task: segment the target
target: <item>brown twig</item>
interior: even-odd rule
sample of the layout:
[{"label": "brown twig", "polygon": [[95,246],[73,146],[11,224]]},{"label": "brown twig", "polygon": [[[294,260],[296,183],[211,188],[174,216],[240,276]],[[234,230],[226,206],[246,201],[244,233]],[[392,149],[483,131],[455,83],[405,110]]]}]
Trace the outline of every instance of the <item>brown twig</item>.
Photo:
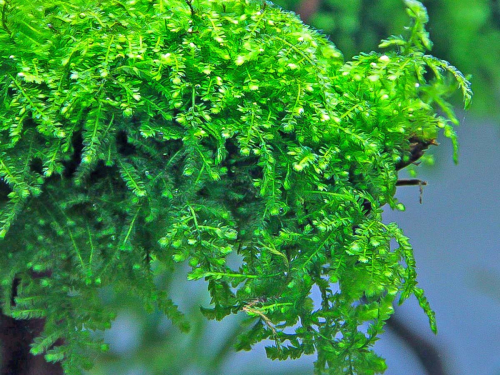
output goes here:
[{"label": "brown twig", "polygon": [[192,0],[185,0],[186,3],[189,7],[191,12],[191,16],[193,17],[195,16],[195,12],[193,7],[192,4]]},{"label": "brown twig", "polygon": [[401,179],[396,182],[396,186],[426,186],[427,184],[427,182],[419,179]]},{"label": "brown twig", "polygon": [[428,182],[417,179],[401,179],[396,182],[396,186],[419,186],[419,190],[420,194],[419,199],[419,203],[422,204],[423,200],[423,186],[426,186]]},{"label": "brown twig", "polygon": [[257,304],[262,302],[258,299],[248,303],[248,304],[241,309],[250,315],[259,316],[265,323],[273,332],[276,335],[277,332],[271,321],[264,313],[264,312],[257,307],[253,307]]},{"label": "brown twig", "polygon": [[423,140],[417,137],[413,137],[409,139],[410,143],[410,154],[408,159],[403,160],[396,165],[396,170],[400,170],[411,164],[415,162],[422,157],[426,150],[432,145],[438,145],[435,139],[429,140]]}]

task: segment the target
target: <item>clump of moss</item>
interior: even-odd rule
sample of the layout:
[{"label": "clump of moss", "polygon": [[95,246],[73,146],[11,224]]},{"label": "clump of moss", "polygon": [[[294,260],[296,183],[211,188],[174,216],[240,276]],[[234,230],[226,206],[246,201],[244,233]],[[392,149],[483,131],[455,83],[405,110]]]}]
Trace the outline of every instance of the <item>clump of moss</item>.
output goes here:
[{"label": "clump of moss", "polygon": [[[451,138],[456,120],[445,98],[450,92],[449,72],[459,81],[468,102],[471,96],[467,80],[451,65],[423,53],[431,45],[424,27],[428,16],[419,1],[406,1],[412,24],[408,37],[392,37],[381,44],[388,52],[364,54],[347,63],[332,43],[300,22],[296,16],[262,1],[113,1],[4,1],[2,9],[0,107],[0,227],[0,275],[4,287],[3,312],[18,319],[45,318],[45,330],[32,346],[32,354],[45,354],[48,361],[61,361],[69,374],[91,365],[87,351],[102,345],[90,339],[88,331],[107,328],[115,315],[103,309],[98,293],[105,285],[139,295],[149,308],[159,308],[184,330],[189,324],[163,290],[154,284],[154,264],[170,269],[184,260],[191,266],[190,279],[206,279],[213,306],[201,310],[210,318],[220,319],[229,314],[244,311],[256,322],[249,331],[241,335],[237,347],[246,350],[259,340],[272,339],[276,344],[266,349],[271,359],[286,359],[317,352],[316,373],[347,371],[369,374],[383,371],[386,363],[369,349],[393,312],[392,303],[399,294],[401,301],[414,293],[435,327],[433,314],[415,280],[415,268],[411,246],[396,224],[381,222],[382,205],[403,209],[394,197],[398,170],[416,160],[442,129]],[[230,269],[225,259],[233,252],[242,260],[239,269]],[[321,307],[315,308],[309,294],[318,287],[322,298]],[[13,279],[18,281],[15,303],[10,303]],[[359,326],[369,323],[366,334]],[[395,238],[398,248],[389,246]],[[61,338],[64,345],[52,345]]]}]

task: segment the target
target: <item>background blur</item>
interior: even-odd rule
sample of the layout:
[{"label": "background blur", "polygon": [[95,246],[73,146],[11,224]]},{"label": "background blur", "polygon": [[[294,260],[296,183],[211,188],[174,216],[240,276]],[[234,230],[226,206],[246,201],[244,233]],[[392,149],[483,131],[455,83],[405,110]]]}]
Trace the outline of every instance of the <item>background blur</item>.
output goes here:
[{"label": "background blur", "polygon": [[[435,166],[420,165],[418,177],[428,183],[423,192],[423,204],[419,203],[419,187],[399,187],[397,196],[406,206],[406,212],[394,212],[387,209],[384,220],[398,222],[414,246],[420,284],[425,290],[437,317],[439,334],[435,337],[431,332],[426,317],[413,298],[395,310],[398,321],[411,334],[402,339],[401,331],[389,327],[376,346],[376,351],[388,360],[387,375],[500,375],[500,201],[498,192],[500,184],[500,6],[499,0],[424,0],[430,15],[429,31],[435,44],[432,54],[449,61],[466,74],[471,74],[475,94],[472,109],[468,113],[459,112],[462,124],[457,130],[461,147],[458,167],[453,164],[451,145],[443,139],[440,147],[430,150],[435,156]],[[186,282],[184,270],[180,269],[174,274],[159,273],[158,283],[164,286],[193,323],[191,334],[182,334],[158,313],[146,314],[138,300],[104,290],[101,297],[120,312],[111,329],[104,336],[111,347],[110,352],[99,357],[91,375],[121,374],[126,375],[312,375],[313,356],[294,361],[272,362],[266,358],[263,343],[250,352],[236,353],[231,349],[245,316],[232,316],[221,322],[206,321],[197,307],[208,305],[209,299],[204,281]],[[297,11],[305,22],[324,32],[344,53],[346,60],[364,51],[377,50],[378,41],[392,34],[400,34],[408,21],[402,0],[277,0],[278,4],[286,9]],[[432,361],[432,351],[424,355],[432,370],[427,369],[412,346],[423,348],[425,343],[436,349],[438,361]],[[444,368],[441,372],[436,364],[440,361]]]}]

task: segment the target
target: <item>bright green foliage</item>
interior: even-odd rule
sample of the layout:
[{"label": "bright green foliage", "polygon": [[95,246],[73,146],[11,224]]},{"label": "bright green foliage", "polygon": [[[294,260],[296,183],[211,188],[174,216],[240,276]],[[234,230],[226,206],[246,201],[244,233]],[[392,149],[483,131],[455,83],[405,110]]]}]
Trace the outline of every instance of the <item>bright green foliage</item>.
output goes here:
[{"label": "bright green foliage", "polygon": [[[202,309],[207,317],[221,319],[230,313],[245,312],[255,323],[239,338],[238,349],[249,350],[254,343],[270,338],[275,344],[267,349],[269,358],[286,359],[317,352],[316,373],[382,373],[386,363],[369,349],[392,313],[394,299],[416,296],[435,330],[434,315],[417,283],[411,246],[396,224],[381,223],[382,205],[403,209],[394,198],[398,169],[412,162],[414,145],[430,145],[441,127],[454,141],[453,124],[457,122],[446,99],[456,85],[448,78],[455,76],[468,104],[471,96],[467,80],[446,62],[424,54],[431,44],[424,28],[428,16],[418,1],[406,0],[412,24],[406,37],[392,37],[382,43],[388,52],[364,54],[347,63],[328,40],[301,23],[296,16],[266,3],[242,0],[223,1],[139,0],[130,1],[2,0],[1,60],[0,151],[1,200],[0,205],[0,272],[3,288],[3,312],[18,318],[46,317],[46,329],[31,349],[52,361],[62,360],[68,374],[90,365],[90,351],[103,345],[90,339],[89,331],[108,327],[114,314],[101,308],[98,292],[105,285],[140,296],[148,308],[159,308],[184,330],[189,324],[154,280],[153,266],[158,262],[171,269],[176,262],[188,262],[192,269],[187,278],[207,280],[213,306]],[[21,279],[14,305],[9,302],[13,278]],[[232,270],[225,262],[230,253],[239,259],[240,267]],[[309,294],[316,289],[323,298],[316,307]],[[64,345],[52,347],[57,338],[64,338]]]},{"label": "bright green foliage", "polygon": [[[500,54],[500,1],[445,0],[422,0],[428,9],[430,17],[429,28],[434,45],[433,54],[451,61],[460,68],[472,75],[475,99],[472,110],[479,116],[489,115],[498,116],[498,107],[500,87],[500,65],[497,61]],[[306,21],[325,33],[329,34],[346,56],[352,56],[364,50],[372,50],[378,45],[379,39],[395,33],[399,34],[408,21],[402,0],[382,0],[372,1],[350,0],[322,0],[316,12]],[[291,10],[296,10],[309,0],[276,0],[275,3]]]}]

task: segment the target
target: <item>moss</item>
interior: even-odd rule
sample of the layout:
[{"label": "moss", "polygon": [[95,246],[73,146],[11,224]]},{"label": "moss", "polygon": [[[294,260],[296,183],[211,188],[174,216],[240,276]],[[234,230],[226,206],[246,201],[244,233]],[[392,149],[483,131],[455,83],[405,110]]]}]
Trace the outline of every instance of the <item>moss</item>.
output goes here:
[{"label": "moss", "polygon": [[[398,169],[416,160],[442,129],[453,139],[454,114],[445,99],[455,86],[446,76],[454,76],[470,101],[468,83],[454,67],[423,53],[431,45],[424,27],[428,16],[418,1],[406,1],[412,22],[408,37],[395,37],[383,42],[388,52],[363,54],[346,63],[334,44],[300,22],[296,16],[267,3],[251,1],[110,1],[4,1],[1,44],[0,171],[9,199],[0,201],[1,247],[0,272],[4,289],[4,312],[20,319],[44,317],[46,330],[33,346],[32,353],[46,353],[49,360],[62,362],[68,374],[90,365],[87,351],[102,346],[89,338],[88,331],[107,327],[115,314],[103,309],[97,293],[105,285],[142,296],[145,305],[159,308],[184,330],[189,323],[153,280],[156,262],[170,270],[178,262],[190,263],[189,279],[207,279],[213,306],[202,310],[211,319],[242,311],[257,322],[250,331],[241,335],[238,347],[242,350],[267,337],[276,343],[267,350],[270,358],[287,359],[317,351],[316,373],[347,371],[368,374],[383,371],[385,362],[369,350],[392,312],[392,300],[415,294],[435,327],[433,313],[417,284],[411,245],[396,225],[381,222],[382,205],[403,208],[394,198]],[[9,287],[15,277],[21,281],[15,305],[10,305]],[[243,261],[239,269],[228,268],[226,256],[237,252]],[[322,293],[321,308],[315,309],[309,295],[316,285]],[[368,333],[361,333],[360,326],[369,323]],[[51,346],[61,337],[64,345]],[[429,80],[426,70],[435,72]],[[38,276],[48,270],[50,277]],[[399,246],[391,248],[393,238]]]}]

